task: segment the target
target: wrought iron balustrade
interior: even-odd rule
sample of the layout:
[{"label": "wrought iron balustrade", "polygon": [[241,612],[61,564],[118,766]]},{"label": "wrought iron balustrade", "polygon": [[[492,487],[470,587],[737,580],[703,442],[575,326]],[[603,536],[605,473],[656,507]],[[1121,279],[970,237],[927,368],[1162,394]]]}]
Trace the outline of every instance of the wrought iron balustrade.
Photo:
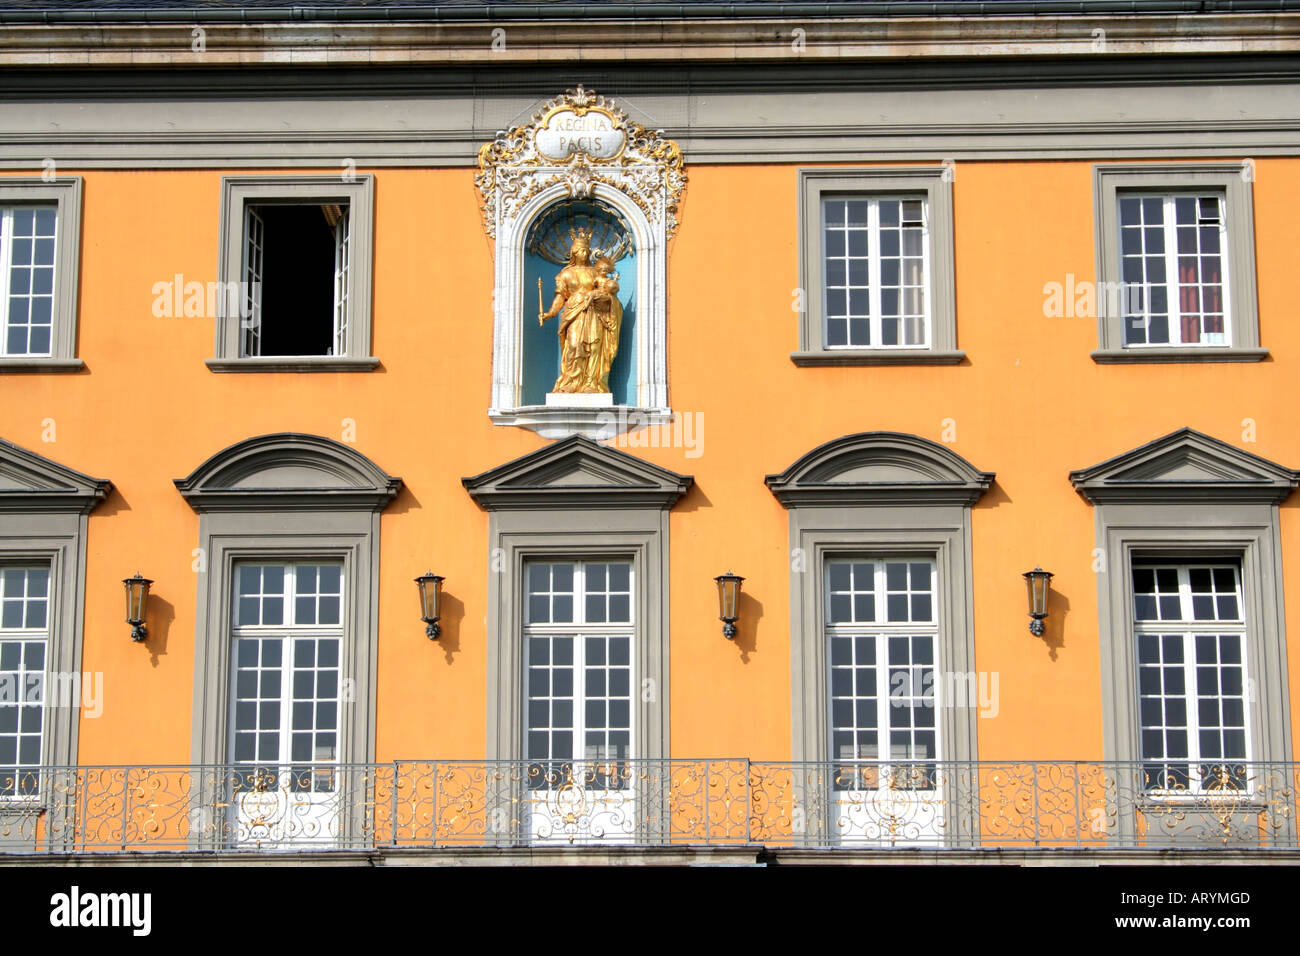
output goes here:
[{"label": "wrought iron balustrade", "polygon": [[762,845],[774,847],[1298,848],[1296,816],[1300,806],[1300,763],[1189,763],[852,761],[797,763],[737,759],[691,760],[590,759],[583,761],[401,761],[373,764],[52,767],[0,773],[0,854],[178,850],[217,851],[529,846],[534,845]]}]

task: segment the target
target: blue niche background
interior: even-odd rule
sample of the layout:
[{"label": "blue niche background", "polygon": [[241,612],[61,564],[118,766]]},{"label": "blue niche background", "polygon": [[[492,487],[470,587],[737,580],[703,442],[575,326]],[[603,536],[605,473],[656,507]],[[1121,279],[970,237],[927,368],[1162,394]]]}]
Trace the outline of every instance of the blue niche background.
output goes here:
[{"label": "blue niche background", "polygon": [[[623,310],[618,352],[612,366],[609,381],[614,405],[635,405],[637,400],[636,363],[636,300],[637,254],[627,224],[615,210],[597,200],[562,200],[540,210],[525,235],[522,340],[522,405],[543,405],[559,374],[559,316],[551,318],[540,328],[537,322],[537,281],[541,279],[543,311],[549,308],[555,294],[555,278],[565,265],[554,263],[534,250],[549,235],[548,248],[568,250],[568,229],[575,227],[594,227],[598,236],[615,234],[629,237],[626,253],[614,262],[619,281],[619,297]],[[597,249],[603,246],[599,238],[593,244]]]}]

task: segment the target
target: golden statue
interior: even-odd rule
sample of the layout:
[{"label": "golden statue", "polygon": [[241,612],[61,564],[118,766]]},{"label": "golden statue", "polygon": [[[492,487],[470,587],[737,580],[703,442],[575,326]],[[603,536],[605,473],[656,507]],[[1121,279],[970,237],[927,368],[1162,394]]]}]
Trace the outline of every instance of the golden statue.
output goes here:
[{"label": "golden statue", "polygon": [[602,254],[593,261],[590,230],[580,229],[572,232],[567,264],[556,277],[554,298],[549,310],[541,312],[541,282],[539,278],[539,326],[559,313],[560,373],[552,389],[553,393],[609,393],[609,373],[617,352],[623,311],[618,296],[618,278],[611,256]]}]

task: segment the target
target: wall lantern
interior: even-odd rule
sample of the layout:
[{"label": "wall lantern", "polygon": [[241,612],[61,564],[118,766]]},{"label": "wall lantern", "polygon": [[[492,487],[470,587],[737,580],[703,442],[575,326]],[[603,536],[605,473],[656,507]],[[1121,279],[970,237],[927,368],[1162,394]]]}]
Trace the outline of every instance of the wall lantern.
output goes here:
[{"label": "wall lantern", "polygon": [[744,578],[728,572],[715,578],[718,590],[719,610],[719,617],[723,624],[723,634],[728,639],[733,639],[737,636],[738,603],[741,587]]},{"label": "wall lantern", "polygon": [[1029,625],[1031,633],[1041,638],[1045,632],[1044,620],[1047,616],[1050,583],[1054,575],[1036,566],[1035,570],[1023,573],[1027,586],[1029,614],[1033,619]]},{"label": "wall lantern", "polygon": [[444,578],[427,570],[426,574],[414,579],[418,586],[421,606],[421,619],[427,624],[426,635],[430,640],[438,640],[442,631],[439,623],[440,611],[440,598],[442,585]]},{"label": "wall lantern", "polygon": [[134,576],[123,580],[126,599],[126,622],[132,625],[131,640],[137,642],[145,641],[147,635],[145,617],[150,585],[154,582],[142,576],[137,572]]}]

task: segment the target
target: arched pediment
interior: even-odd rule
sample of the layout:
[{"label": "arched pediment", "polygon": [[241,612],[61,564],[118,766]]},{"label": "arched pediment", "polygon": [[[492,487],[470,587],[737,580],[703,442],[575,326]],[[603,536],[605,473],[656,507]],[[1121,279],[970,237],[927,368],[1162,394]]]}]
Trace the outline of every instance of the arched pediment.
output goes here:
[{"label": "arched pediment", "polygon": [[627,453],[598,443],[582,436],[574,435],[475,476],[461,479],[469,494],[487,510],[550,508],[598,508],[671,507],[691,486],[693,478],[649,463]]},{"label": "arched pediment", "polygon": [[784,506],[805,505],[939,504],[971,505],[988,489],[995,475],[981,471],[945,446],[914,435],[889,432],[865,432],[836,438],[808,452],[783,472],[765,477],[766,485]]},{"label": "arched pediment", "polygon": [[235,510],[381,510],[400,489],[401,479],[389,476],[379,466],[349,446],[320,436],[292,433],[279,433],[243,440],[213,455],[186,478],[174,480],[177,488],[196,511]]},{"label": "arched pediment", "polygon": [[40,513],[67,512],[87,514],[106,496],[111,487],[110,481],[91,477],[0,438],[0,512],[11,513],[23,512]]},{"label": "arched pediment", "polygon": [[1069,473],[1075,489],[1091,503],[1226,503],[1281,502],[1300,482],[1300,473],[1189,428],[1184,428],[1090,467]]}]

